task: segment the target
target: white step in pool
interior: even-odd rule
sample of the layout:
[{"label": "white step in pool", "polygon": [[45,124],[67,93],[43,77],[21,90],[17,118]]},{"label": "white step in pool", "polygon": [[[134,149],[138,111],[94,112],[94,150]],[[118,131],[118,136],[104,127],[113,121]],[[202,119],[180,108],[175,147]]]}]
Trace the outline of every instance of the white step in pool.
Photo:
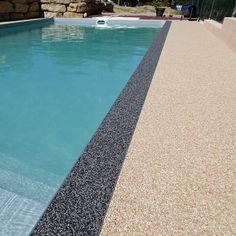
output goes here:
[{"label": "white step in pool", "polygon": [[1,221],[0,230],[0,236],[19,236],[19,232],[24,232],[25,235],[29,234],[32,228],[37,221],[39,217],[42,213],[45,206],[41,203],[21,196],[15,193],[8,191],[4,189],[0,188],[0,223]]}]

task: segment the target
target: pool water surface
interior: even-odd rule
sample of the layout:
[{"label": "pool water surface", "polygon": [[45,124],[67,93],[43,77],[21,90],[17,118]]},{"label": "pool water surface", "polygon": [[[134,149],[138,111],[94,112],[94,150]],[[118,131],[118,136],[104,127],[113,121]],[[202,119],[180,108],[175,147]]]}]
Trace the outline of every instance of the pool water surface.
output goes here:
[{"label": "pool water surface", "polygon": [[0,235],[27,235],[43,212],[70,170],[93,135],[153,41],[156,37],[160,29],[156,28],[103,28],[56,25],[52,24],[47,26],[28,29],[21,27],[21,31],[13,28],[8,32],[0,34],[0,171]]}]

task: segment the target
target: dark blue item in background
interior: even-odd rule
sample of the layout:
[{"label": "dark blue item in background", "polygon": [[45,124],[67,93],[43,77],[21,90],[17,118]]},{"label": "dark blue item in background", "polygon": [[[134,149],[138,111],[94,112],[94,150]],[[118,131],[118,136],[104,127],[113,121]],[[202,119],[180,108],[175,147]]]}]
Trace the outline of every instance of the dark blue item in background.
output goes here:
[{"label": "dark blue item in background", "polygon": [[185,12],[189,12],[189,9],[190,5],[183,5],[181,11]]}]

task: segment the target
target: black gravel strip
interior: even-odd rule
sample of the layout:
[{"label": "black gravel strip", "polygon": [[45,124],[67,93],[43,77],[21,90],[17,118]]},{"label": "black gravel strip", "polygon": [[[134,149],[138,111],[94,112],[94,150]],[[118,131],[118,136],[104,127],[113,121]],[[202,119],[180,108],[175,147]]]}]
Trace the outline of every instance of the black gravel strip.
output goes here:
[{"label": "black gravel strip", "polygon": [[78,160],[44,213],[31,233],[31,235],[38,235],[42,236],[51,235],[64,235],[68,236],[73,235],[99,235],[103,222],[106,213],[120,172],[137,122],[148,90],[171,24],[171,22],[166,22],[161,31],[124,88],[93,137]]}]

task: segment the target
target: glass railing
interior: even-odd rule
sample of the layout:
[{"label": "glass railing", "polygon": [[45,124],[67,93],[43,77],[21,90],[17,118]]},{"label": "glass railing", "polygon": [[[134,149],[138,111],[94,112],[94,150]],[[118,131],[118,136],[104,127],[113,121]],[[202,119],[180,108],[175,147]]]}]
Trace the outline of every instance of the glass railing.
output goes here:
[{"label": "glass railing", "polygon": [[235,12],[236,4],[236,0],[202,0],[202,4],[200,13],[200,17],[202,20],[207,19],[211,19],[221,22],[223,21],[224,17],[229,17],[234,16]]}]

